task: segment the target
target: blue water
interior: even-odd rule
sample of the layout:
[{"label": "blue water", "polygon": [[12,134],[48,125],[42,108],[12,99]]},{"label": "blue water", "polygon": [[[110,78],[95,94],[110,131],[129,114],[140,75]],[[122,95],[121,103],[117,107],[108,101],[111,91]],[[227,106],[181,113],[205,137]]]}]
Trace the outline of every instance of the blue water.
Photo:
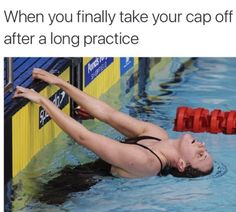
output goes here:
[{"label": "blue water", "polygon": [[[236,211],[236,165],[234,161],[236,156],[236,135],[198,133],[193,136],[205,142],[209,152],[213,154],[215,167],[212,175],[194,179],[175,178],[171,176],[163,177],[150,177],[139,179],[126,179],[107,177],[87,191],[72,194],[69,200],[62,205],[46,205],[31,199],[31,192],[35,191],[54,172],[66,164],[75,164],[93,160],[97,157],[89,151],[75,144],[64,134],[47,146],[32,162],[17,180],[21,182],[23,188],[19,190],[13,207],[19,211],[98,211],[188,211]],[[174,58],[162,67],[159,63],[150,69],[148,80],[145,78],[129,88],[130,92],[120,91],[119,99],[112,102],[114,93],[112,89],[102,98],[113,105],[122,104],[121,110],[140,119],[149,121],[165,128],[171,137],[178,137],[181,133],[172,131],[176,110],[179,106],[202,107],[212,110],[218,108],[224,111],[236,110],[236,58],[198,58],[181,65],[187,59]],[[83,123],[92,130],[114,138],[118,138],[122,136],[113,129],[96,121],[88,121]],[[124,81],[132,76],[127,74],[122,80],[120,88],[127,86]],[[142,85],[142,89],[137,88]]]}]

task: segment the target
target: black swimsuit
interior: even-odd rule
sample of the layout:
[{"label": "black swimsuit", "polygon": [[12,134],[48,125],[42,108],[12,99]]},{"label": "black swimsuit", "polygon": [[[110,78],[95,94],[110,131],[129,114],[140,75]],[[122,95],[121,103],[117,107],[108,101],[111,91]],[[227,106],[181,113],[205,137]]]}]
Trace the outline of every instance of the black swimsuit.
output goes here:
[{"label": "black swimsuit", "polygon": [[151,139],[159,141],[161,141],[161,139],[155,137],[149,136],[140,136],[138,137],[128,138],[123,141],[121,141],[122,143],[129,144],[134,144],[142,147],[143,148],[147,149],[148,150],[153,154],[155,155],[155,156],[159,161],[161,165],[161,170],[158,174],[157,172],[157,175],[163,175],[161,174],[163,169],[163,164],[160,158],[156,153],[146,146],[143,145],[138,143],[138,141],[147,139]]}]

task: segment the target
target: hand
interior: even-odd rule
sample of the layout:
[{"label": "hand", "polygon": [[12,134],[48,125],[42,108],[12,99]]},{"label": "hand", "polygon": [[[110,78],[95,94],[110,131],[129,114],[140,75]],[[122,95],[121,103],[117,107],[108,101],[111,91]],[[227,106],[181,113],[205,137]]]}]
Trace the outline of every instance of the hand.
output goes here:
[{"label": "hand", "polygon": [[58,84],[63,81],[63,80],[56,76],[42,69],[38,68],[34,68],[32,74],[33,79],[39,79],[44,81],[50,84]]},{"label": "hand", "polygon": [[16,89],[15,94],[14,92],[13,98],[17,98],[22,97],[27,99],[35,103],[39,104],[41,99],[44,98],[41,95],[32,89],[25,88],[20,86],[17,86]]}]

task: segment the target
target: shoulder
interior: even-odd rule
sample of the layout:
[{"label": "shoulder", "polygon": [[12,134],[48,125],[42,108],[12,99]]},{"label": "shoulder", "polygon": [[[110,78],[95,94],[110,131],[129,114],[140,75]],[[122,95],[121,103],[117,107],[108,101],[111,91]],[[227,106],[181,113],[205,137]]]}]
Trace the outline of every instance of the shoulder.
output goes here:
[{"label": "shoulder", "polygon": [[147,123],[147,124],[144,131],[142,135],[146,135],[156,137],[162,139],[160,140],[164,140],[168,139],[168,133],[161,127],[157,125],[151,123]]}]

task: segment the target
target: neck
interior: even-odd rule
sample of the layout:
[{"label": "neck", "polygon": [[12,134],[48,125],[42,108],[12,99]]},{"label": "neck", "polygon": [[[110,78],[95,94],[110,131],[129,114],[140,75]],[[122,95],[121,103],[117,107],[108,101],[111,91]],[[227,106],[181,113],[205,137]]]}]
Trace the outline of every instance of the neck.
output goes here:
[{"label": "neck", "polygon": [[167,165],[172,166],[170,167],[175,167],[177,166],[177,162],[179,158],[178,147],[178,139],[169,139],[165,142],[163,142],[163,149],[162,151],[167,161]]}]

